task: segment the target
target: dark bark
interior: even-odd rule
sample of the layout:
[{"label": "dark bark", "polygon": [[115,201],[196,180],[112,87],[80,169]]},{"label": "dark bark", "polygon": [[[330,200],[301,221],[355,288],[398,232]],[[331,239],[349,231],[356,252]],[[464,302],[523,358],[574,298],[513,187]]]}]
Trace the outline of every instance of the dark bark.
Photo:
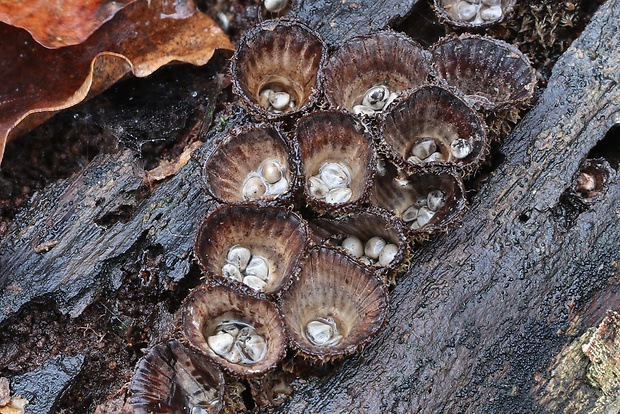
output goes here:
[{"label": "dark bark", "polygon": [[[538,401],[546,394],[544,387],[554,355],[584,329],[579,317],[597,292],[616,282],[617,263],[620,258],[620,224],[619,215],[620,189],[616,170],[611,170],[605,186],[585,200],[575,189],[580,166],[600,140],[607,139],[591,153],[608,158],[617,170],[620,135],[620,54],[620,1],[609,1],[602,6],[582,35],[559,60],[545,93],[500,148],[506,159],[485,181],[463,220],[462,227],[421,246],[414,254],[413,265],[391,294],[392,304],[388,325],[362,354],[343,363],[331,376],[314,380],[294,393],[291,401],[277,412],[304,413],[364,412],[371,413],[544,412],[552,409]],[[590,322],[602,318],[605,304],[591,305]],[[557,395],[566,405],[554,406],[554,413],[570,405],[570,395]],[[590,394],[579,394],[581,398],[597,398],[593,388]],[[612,295],[608,306],[618,305]]]},{"label": "dark bark", "polygon": [[71,385],[73,381],[83,368],[84,362],[84,358],[82,355],[74,356],[59,355],[35,370],[13,378],[12,377],[10,387],[14,395],[18,395],[28,400],[27,411],[30,414],[45,414],[51,412],[58,401]]},{"label": "dark bark", "polygon": [[326,42],[331,45],[337,44],[343,40],[359,35],[367,34],[385,28],[387,24],[400,20],[406,17],[419,0],[385,0],[381,1],[369,0],[340,1],[314,0],[302,0],[294,2],[289,16],[303,21],[318,31]]},{"label": "dark bark", "polygon": [[148,245],[164,252],[162,263],[168,277],[175,281],[182,279],[188,272],[194,237],[198,223],[207,215],[207,205],[200,186],[200,168],[194,160],[164,185],[157,188],[150,197],[139,202],[138,197],[145,175],[135,155],[130,150],[119,154],[99,156],[78,176],[47,189],[45,193],[34,197],[29,206],[15,221],[15,230],[6,236],[0,254],[1,269],[0,284],[6,293],[0,297],[0,323],[26,303],[36,299],[51,299],[56,302],[60,311],[76,317],[104,289],[111,289],[118,286],[124,273],[123,264],[138,260],[138,256]]}]

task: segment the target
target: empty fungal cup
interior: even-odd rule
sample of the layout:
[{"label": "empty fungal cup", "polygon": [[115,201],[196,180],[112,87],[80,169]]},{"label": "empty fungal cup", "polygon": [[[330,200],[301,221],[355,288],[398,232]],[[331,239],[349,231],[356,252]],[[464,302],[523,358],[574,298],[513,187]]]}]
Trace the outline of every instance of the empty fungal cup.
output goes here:
[{"label": "empty fungal cup", "polygon": [[453,35],[441,39],[430,48],[438,75],[445,83],[458,89],[466,95],[466,100],[477,109],[489,111],[497,111],[506,110],[523,104],[527,104],[534,94],[536,83],[536,74],[528,58],[515,46],[497,39],[469,34],[465,34],[458,37]]}]

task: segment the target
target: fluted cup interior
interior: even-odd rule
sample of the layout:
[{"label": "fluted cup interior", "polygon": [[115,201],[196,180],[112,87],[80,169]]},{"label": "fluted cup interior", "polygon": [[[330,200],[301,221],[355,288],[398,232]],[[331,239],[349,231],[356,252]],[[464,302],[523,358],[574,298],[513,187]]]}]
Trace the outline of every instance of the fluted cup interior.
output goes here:
[{"label": "fluted cup interior", "polygon": [[[349,257],[331,248],[321,247],[313,249],[303,267],[299,278],[281,298],[281,307],[284,321],[294,346],[305,354],[324,361],[345,356],[353,353],[370,340],[380,328],[385,320],[388,304],[387,293],[382,283],[373,272],[361,266]],[[307,333],[308,323],[321,318],[333,320],[342,339],[336,344],[329,346],[318,346],[310,340]]]},{"label": "fluted cup interior", "polygon": [[198,231],[194,251],[198,263],[203,271],[212,277],[227,280],[222,274],[222,268],[226,263],[229,250],[234,246],[242,246],[250,249],[252,253],[265,259],[269,269],[267,284],[264,289],[264,293],[274,293],[286,287],[290,279],[296,272],[309,240],[307,226],[301,217],[288,209],[272,207],[228,206],[214,211],[203,223]]},{"label": "fluted cup interior", "polygon": [[307,27],[300,22],[271,20],[266,21],[250,32],[241,40],[233,61],[233,81],[242,98],[254,110],[270,118],[279,116],[275,113],[267,110],[261,103],[260,93],[267,89],[284,91],[289,94],[291,101],[295,102],[295,109],[290,113],[299,112],[311,104],[317,95],[319,74],[324,60],[324,45],[321,39]]}]

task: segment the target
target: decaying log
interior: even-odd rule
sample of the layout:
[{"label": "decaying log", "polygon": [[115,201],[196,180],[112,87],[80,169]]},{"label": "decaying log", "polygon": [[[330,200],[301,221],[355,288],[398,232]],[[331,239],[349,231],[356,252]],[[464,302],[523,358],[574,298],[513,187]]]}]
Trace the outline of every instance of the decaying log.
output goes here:
[{"label": "decaying log", "polygon": [[[598,325],[608,307],[618,309],[617,264],[620,259],[620,185],[617,174],[620,109],[620,0],[607,0],[581,37],[557,63],[551,81],[536,105],[501,147],[505,158],[476,193],[461,227],[417,247],[412,267],[393,290],[389,321],[383,331],[361,354],[342,363],[329,375],[298,386],[290,401],[276,411],[293,413],[380,412],[570,412],[569,402],[559,402],[553,395],[573,396],[593,401],[580,407],[586,411],[602,393],[583,381],[589,362],[580,354],[585,328]],[[24,306],[35,300],[53,300],[61,311],[77,315],[102,291],[116,288],[123,278],[123,265],[136,260],[146,249],[155,248],[162,254],[161,273],[175,282],[185,277],[191,267],[191,249],[196,229],[210,208],[200,188],[200,163],[209,145],[204,145],[185,167],[143,199],[139,190],[145,185],[145,173],[132,151],[98,156],[79,175],[49,187],[37,194],[16,218],[0,246],[0,326]],[[331,25],[329,16],[320,18],[332,29],[321,32],[329,43],[367,31],[359,28]],[[588,169],[599,181],[592,192],[582,188],[577,182],[584,164],[592,154],[609,160],[591,160]],[[555,377],[567,363],[581,366],[575,380],[587,385],[570,387]],[[607,135],[608,151],[590,150]],[[416,1],[396,2],[408,10]],[[310,9],[313,2],[298,2]]]},{"label": "decaying log", "polygon": [[126,151],[120,154],[99,156],[80,174],[72,179],[46,190],[44,194],[34,197],[27,211],[16,219],[15,230],[9,234],[0,250],[1,281],[6,293],[0,297],[0,323],[13,314],[24,304],[36,299],[53,299],[61,312],[77,316],[102,290],[117,287],[123,274],[122,265],[149,246],[160,248],[164,253],[163,264],[169,277],[177,282],[188,273],[195,231],[198,224],[207,214],[207,206],[200,185],[199,165],[186,166],[164,186],[158,188],[148,199],[137,202],[137,191],[143,183],[145,174],[133,152]]},{"label": "decaying log", "polygon": [[[570,396],[597,399],[595,389],[589,386],[591,395],[558,392],[551,400],[540,401],[546,396],[544,386],[535,390],[536,385],[548,382],[554,374],[547,371],[557,353],[584,330],[580,318],[596,292],[618,283],[616,270],[620,257],[620,187],[616,162],[601,189],[585,199],[575,190],[581,166],[594,146],[607,135],[608,145],[602,155],[617,161],[620,142],[618,127],[620,123],[620,0],[604,3],[582,35],[556,64],[550,83],[537,104],[500,147],[505,159],[476,193],[461,228],[421,246],[414,254],[413,266],[392,292],[392,306],[387,327],[362,354],[344,363],[329,377],[315,379],[295,392],[291,401],[277,412],[302,413],[363,412],[367,413],[550,412],[570,412]],[[600,303],[597,322],[604,316],[605,305]],[[617,299],[609,302],[610,307],[618,304]]]},{"label": "decaying log", "polygon": [[[187,161],[185,152],[178,159],[186,168],[151,192],[154,180],[161,180],[179,167],[173,162],[165,162],[149,174],[145,172],[143,159],[134,151],[127,150],[116,153],[99,155],[79,173],[69,179],[52,184],[33,196],[16,217],[11,228],[0,240],[0,314],[0,326],[24,305],[31,302],[47,300],[55,304],[61,312],[77,316],[102,292],[116,290],[133,262],[138,264],[146,251],[163,251],[161,266],[171,281],[179,281],[186,275],[190,266],[190,253],[197,224],[206,214],[206,204],[199,183],[201,179],[198,163],[194,160]],[[113,111],[118,101],[104,96],[99,104],[87,102],[84,119],[116,133],[121,130],[134,149],[142,144],[130,140],[141,132],[145,133],[146,145],[157,138],[161,141],[190,132],[199,133],[202,124],[210,124],[216,100],[222,88],[220,73],[222,67],[220,58],[204,70],[188,68],[177,69],[176,74],[163,70],[151,78],[154,85],[146,83],[150,98],[158,101],[150,104],[145,97],[133,97],[132,91],[125,91],[124,98],[131,99],[131,108],[127,102],[119,110]],[[99,120],[88,113],[101,113],[105,114]],[[139,108],[144,110],[144,117],[140,118]],[[166,91],[175,87],[181,90]]]}]

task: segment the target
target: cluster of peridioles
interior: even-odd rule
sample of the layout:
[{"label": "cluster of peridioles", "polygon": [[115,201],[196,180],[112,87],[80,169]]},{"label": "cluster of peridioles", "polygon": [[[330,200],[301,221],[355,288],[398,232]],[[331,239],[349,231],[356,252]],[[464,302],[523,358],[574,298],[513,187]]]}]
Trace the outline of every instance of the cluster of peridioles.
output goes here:
[{"label": "cluster of peridioles", "polygon": [[[302,23],[288,20],[265,21],[242,38],[231,66],[234,90],[257,122],[232,127],[214,145],[203,166],[205,191],[221,205],[203,221],[196,237],[194,255],[207,281],[192,291],[183,303],[181,329],[187,348],[177,342],[161,344],[142,360],[131,384],[133,406],[149,411],[181,402],[186,407],[216,412],[222,406],[221,376],[213,372],[219,368],[239,378],[263,378],[280,365],[285,355],[300,355],[320,363],[343,358],[360,350],[384,325],[389,305],[388,286],[410,265],[412,245],[457,223],[466,205],[463,178],[475,172],[489,150],[483,111],[502,111],[530,100],[536,79],[528,60],[513,46],[491,38],[467,35],[447,37],[426,50],[404,35],[388,30],[352,39],[330,53],[318,35]],[[159,372],[176,379],[174,396],[148,386],[146,378]],[[274,96],[295,105],[280,105]],[[207,373],[202,366],[214,363]]]},{"label": "cluster of peridioles", "polygon": [[495,25],[503,20],[511,13],[515,6],[517,0],[433,0],[434,9],[438,17],[450,25],[460,28],[474,29],[478,29]]}]

